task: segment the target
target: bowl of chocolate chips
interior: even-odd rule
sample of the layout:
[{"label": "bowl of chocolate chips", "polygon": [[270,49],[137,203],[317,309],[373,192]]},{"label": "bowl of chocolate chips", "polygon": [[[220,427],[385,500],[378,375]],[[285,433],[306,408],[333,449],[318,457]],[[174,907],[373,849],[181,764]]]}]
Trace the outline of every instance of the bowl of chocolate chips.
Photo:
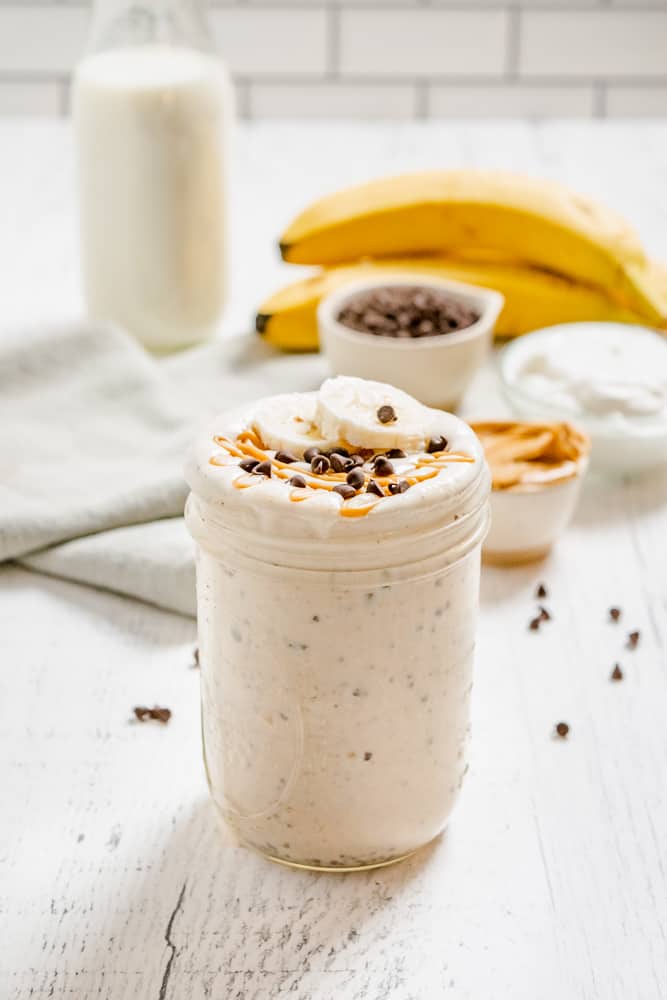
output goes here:
[{"label": "bowl of chocolate chips", "polygon": [[452,410],[457,406],[474,375],[484,360],[490,347],[497,318],[503,306],[503,296],[498,292],[437,278],[397,274],[348,284],[323,299],[318,307],[318,323],[321,344],[335,374],[356,376],[395,385],[429,406]]}]

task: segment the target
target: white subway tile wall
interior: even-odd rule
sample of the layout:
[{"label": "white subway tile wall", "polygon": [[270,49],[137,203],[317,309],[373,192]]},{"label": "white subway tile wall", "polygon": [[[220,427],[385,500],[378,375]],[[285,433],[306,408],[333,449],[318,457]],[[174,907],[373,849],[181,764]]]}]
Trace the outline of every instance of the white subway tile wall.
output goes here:
[{"label": "white subway tile wall", "polygon": [[[213,0],[210,16],[218,46],[236,77],[240,113],[251,118],[321,118],[405,119],[431,117],[667,117],[667,0]],[[0,0],[0,115],[61,115],[67,113],[70,72],[83,47],[89,15],[87,0]]]}]

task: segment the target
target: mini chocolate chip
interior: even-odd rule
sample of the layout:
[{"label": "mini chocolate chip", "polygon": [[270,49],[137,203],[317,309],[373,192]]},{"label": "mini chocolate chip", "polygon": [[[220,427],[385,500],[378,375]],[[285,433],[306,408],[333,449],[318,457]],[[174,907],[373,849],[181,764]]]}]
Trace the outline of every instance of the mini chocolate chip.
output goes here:
[{"label": "mini chocolate chip", "polygon": [[619,681],[623,679],[623,673],[620,664],[616,663],[610,676],[610,679],[614,681]]},{"label": "mini chocolate chip", "polygon": [[252,458],[248,458],[243,460],[239,464],[241,469],[247,472],[252,472],[256,470],[259,465],[259,460]]},{"label": "mini chocolate chip", "polygon": [[358,490],[365,482],[365,474],[361,468],[354,468],[347,473],[346,480],[347,484],[348,484]]},{"label": "mini chocolate chip", "polygon": [[438,437],[430,439],[427,445],[427,453],[433,453],[440,452],[446,450],[448,444],[447,439],[443,436],[438,436]]},{"label": "mini chocolate chip", "polygon": [[310,447],[303,452],[303,458],[306,462],[310,463],[316,455],[320,454],[320,450],[316,447]]},{"label": "mini chocolate chip", "polygon": [[378,483],[374,479],[370,479],[366,488],[366,492],[377,496],[382,497],[385,495],[382,489]]},{"label": "mini chocolate chip", "polygon": [[333,452],[330,456],[331,466],[335,473],[340,473],[346,471],[352,467],[351,459],[347,456],[345,456],[338,452]]},{"label": "mini chocolate chip", "polygon": [[566,739],[569,733],[570,729],[569,725],[565,722],[558,722],[555,727],[555,733],[558,737],[562,739]]},{"label": "mini chocolate chip", "polygon": [[345,483],[337,484],[333,489],[333,491],[339,494],[345,500],[350,499],[355,496],[357,491],[351,486]]},{"label": "mini chocolate chip", "polygon": [[275,460],[276,460],[285,464],[291,464],[297,461],[297,458],[290,453],[285,451],[277,451],[275,454]]},{"label": "mini chocolate chip", "polygon": [[170,709],[156,706],[152,708],[141,706],[136,706],[133,710],[134,714],[138,721],[142,722],[150,720],[158,721],[165,725],[168,722],[172,714]]},{"label": "mini chocolate chip", "polygon": [[536,593],[536,598],[547,598],[548,594],[547,590],[543,583],[540,583],[537,588]]},{"label": "mini chocolate chip", "polygon": [[382,405],[377,411],[377,418],[381,423],[386,424],[396,421],[397,417],[395,410],[391,405]]},{"label": "mini chocolate chip", "polygon": [[304,488],[308,485],[304,477],[298,474],[296,474],[289,479],[289,484],[296,488]]},{"label": "mini chocolate chip", "polygon": [[327,472],[330,467],[330,461],[325,455],[317,454],[311,459],[311,469],[313,473],[321,475]]},{"label": "mini chocolate chip", "polygon": [[361,467],[364,463],[364,458],[359,454],[354,454],[349,457],[349,462],[351,462],[353,467]]},{"label": "mini chocolate chip", "polygon": [[336,447],[334,450],[335,453],[345,458],[350,458],[350,452],[346,448],[342,447]]},{"label": "mini chocolate chip", "polygon": [[375,475],[381,478],[386,478],[394,473],[394,468],[391,462],[382,456],[378,456],[374,463],[374,469]]},{"label": "mini chocolate chip", "polygon": [[609,617],[611,621],[616,622],[621,618],[622,613],[620,608],[616,607],[611,607],[609,610]]},{"label": "mini chocolate chip", "polygon": [[542,620],[542,618],[538,616],[530,621],[529,625],[529,629],[533,631],[538,631]]},{"label": "mini chocolate chip", "polygon": [[401,494],[405,492],[410,488],[410,484],[404,479],[397,482],[392,482],[388,484],[389,494],[394,495]]},{"label": "mini chocolate chip", "polygon": [[391,448],[386,453],[386,458],[391,459],[406,458],[406,453],[402,449],[398,448]]},{"label": "mini chocolate chip", "polygon": [[539,618],[543,621],[551,621],[552,616],[547,609],[540,605],[539,608]]},{"label": "mini chocolate chip", "polygon": [[372,758],[372,752],[366,751],[364,754],[364,761],[370,761]]},{"label": "mini chocolate chip", "polygon": [[640,632],[637,630],[628,634],[627,642],[628,648],[632,649],[636,648],[639,642],[640,638]]},{"label": "mini chocolate chip", "polygon": [[270,478],[272,474],[272,466],[270,461],[267,460],[257,465],[254,471],[256,474],[260,474],[266,476],[264,477]]}]

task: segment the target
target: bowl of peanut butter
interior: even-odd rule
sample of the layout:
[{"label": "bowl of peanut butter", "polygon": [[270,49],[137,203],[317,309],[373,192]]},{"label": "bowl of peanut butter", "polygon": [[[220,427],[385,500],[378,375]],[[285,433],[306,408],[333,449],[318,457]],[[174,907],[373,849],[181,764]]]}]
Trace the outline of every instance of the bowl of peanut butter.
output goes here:
[{"label": "bowl of peanut butter", "polygon": [[574,512],[590,454],[590,441],[587,435],[569,423],[527,423],[512,421],[479,421],[471,425],[482,443],[492,476],[491,525],[483,550],[483,557],[486,562],[504,565],[524,563],[544,557],[565,530]]}]

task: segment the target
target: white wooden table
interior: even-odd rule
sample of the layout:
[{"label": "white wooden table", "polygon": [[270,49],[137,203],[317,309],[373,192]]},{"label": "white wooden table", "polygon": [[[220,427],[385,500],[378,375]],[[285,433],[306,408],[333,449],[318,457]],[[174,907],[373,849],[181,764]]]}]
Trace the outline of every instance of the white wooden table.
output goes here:
[{"label": "white wooden table", "polygon": [[[4,567],[0,571],[0,998],[99,997],[117,1000],[250,1000],[288,996],[303,1000],[464,1000],[664,1000],[667,989],[667,474],[632,483],[589,482],[572,530],[545,564],[530,568],[484,570],[470,773],[450,829],[437,844],[400,866],[357,876],[312,875],[284,870],[224,841],[208,803],[199,751],[198,676],[192,665],[195,623],[119,597]],[[633,218],[650,248],[667,256],[667,125],[432,125],[424,126],[248,126],[239,138],[234,247],[235,296],[229,325],[238,324],[279,277],[270,242],[292,211],[316,192],[364,175],[428,164],[493,164],[546,172],[606,198]],[[66,317],[79,309],[68,136],[62,124],[0,125],[0,305],[2,323]],[[527,630],[537,582],[545,581],[553,620],[536,634]],[[169,725],[132,723],[132,706],[158,703],[174,710]],[[571,728],[568,740],[554,740],[552,726],[563,719]],[[628,631],[642,632],[637,650],[623,648]],[[616,660],[624,667],[623,682],[608,680]],[[619,624],[607,622],[611,604],[624,610]]]}]

